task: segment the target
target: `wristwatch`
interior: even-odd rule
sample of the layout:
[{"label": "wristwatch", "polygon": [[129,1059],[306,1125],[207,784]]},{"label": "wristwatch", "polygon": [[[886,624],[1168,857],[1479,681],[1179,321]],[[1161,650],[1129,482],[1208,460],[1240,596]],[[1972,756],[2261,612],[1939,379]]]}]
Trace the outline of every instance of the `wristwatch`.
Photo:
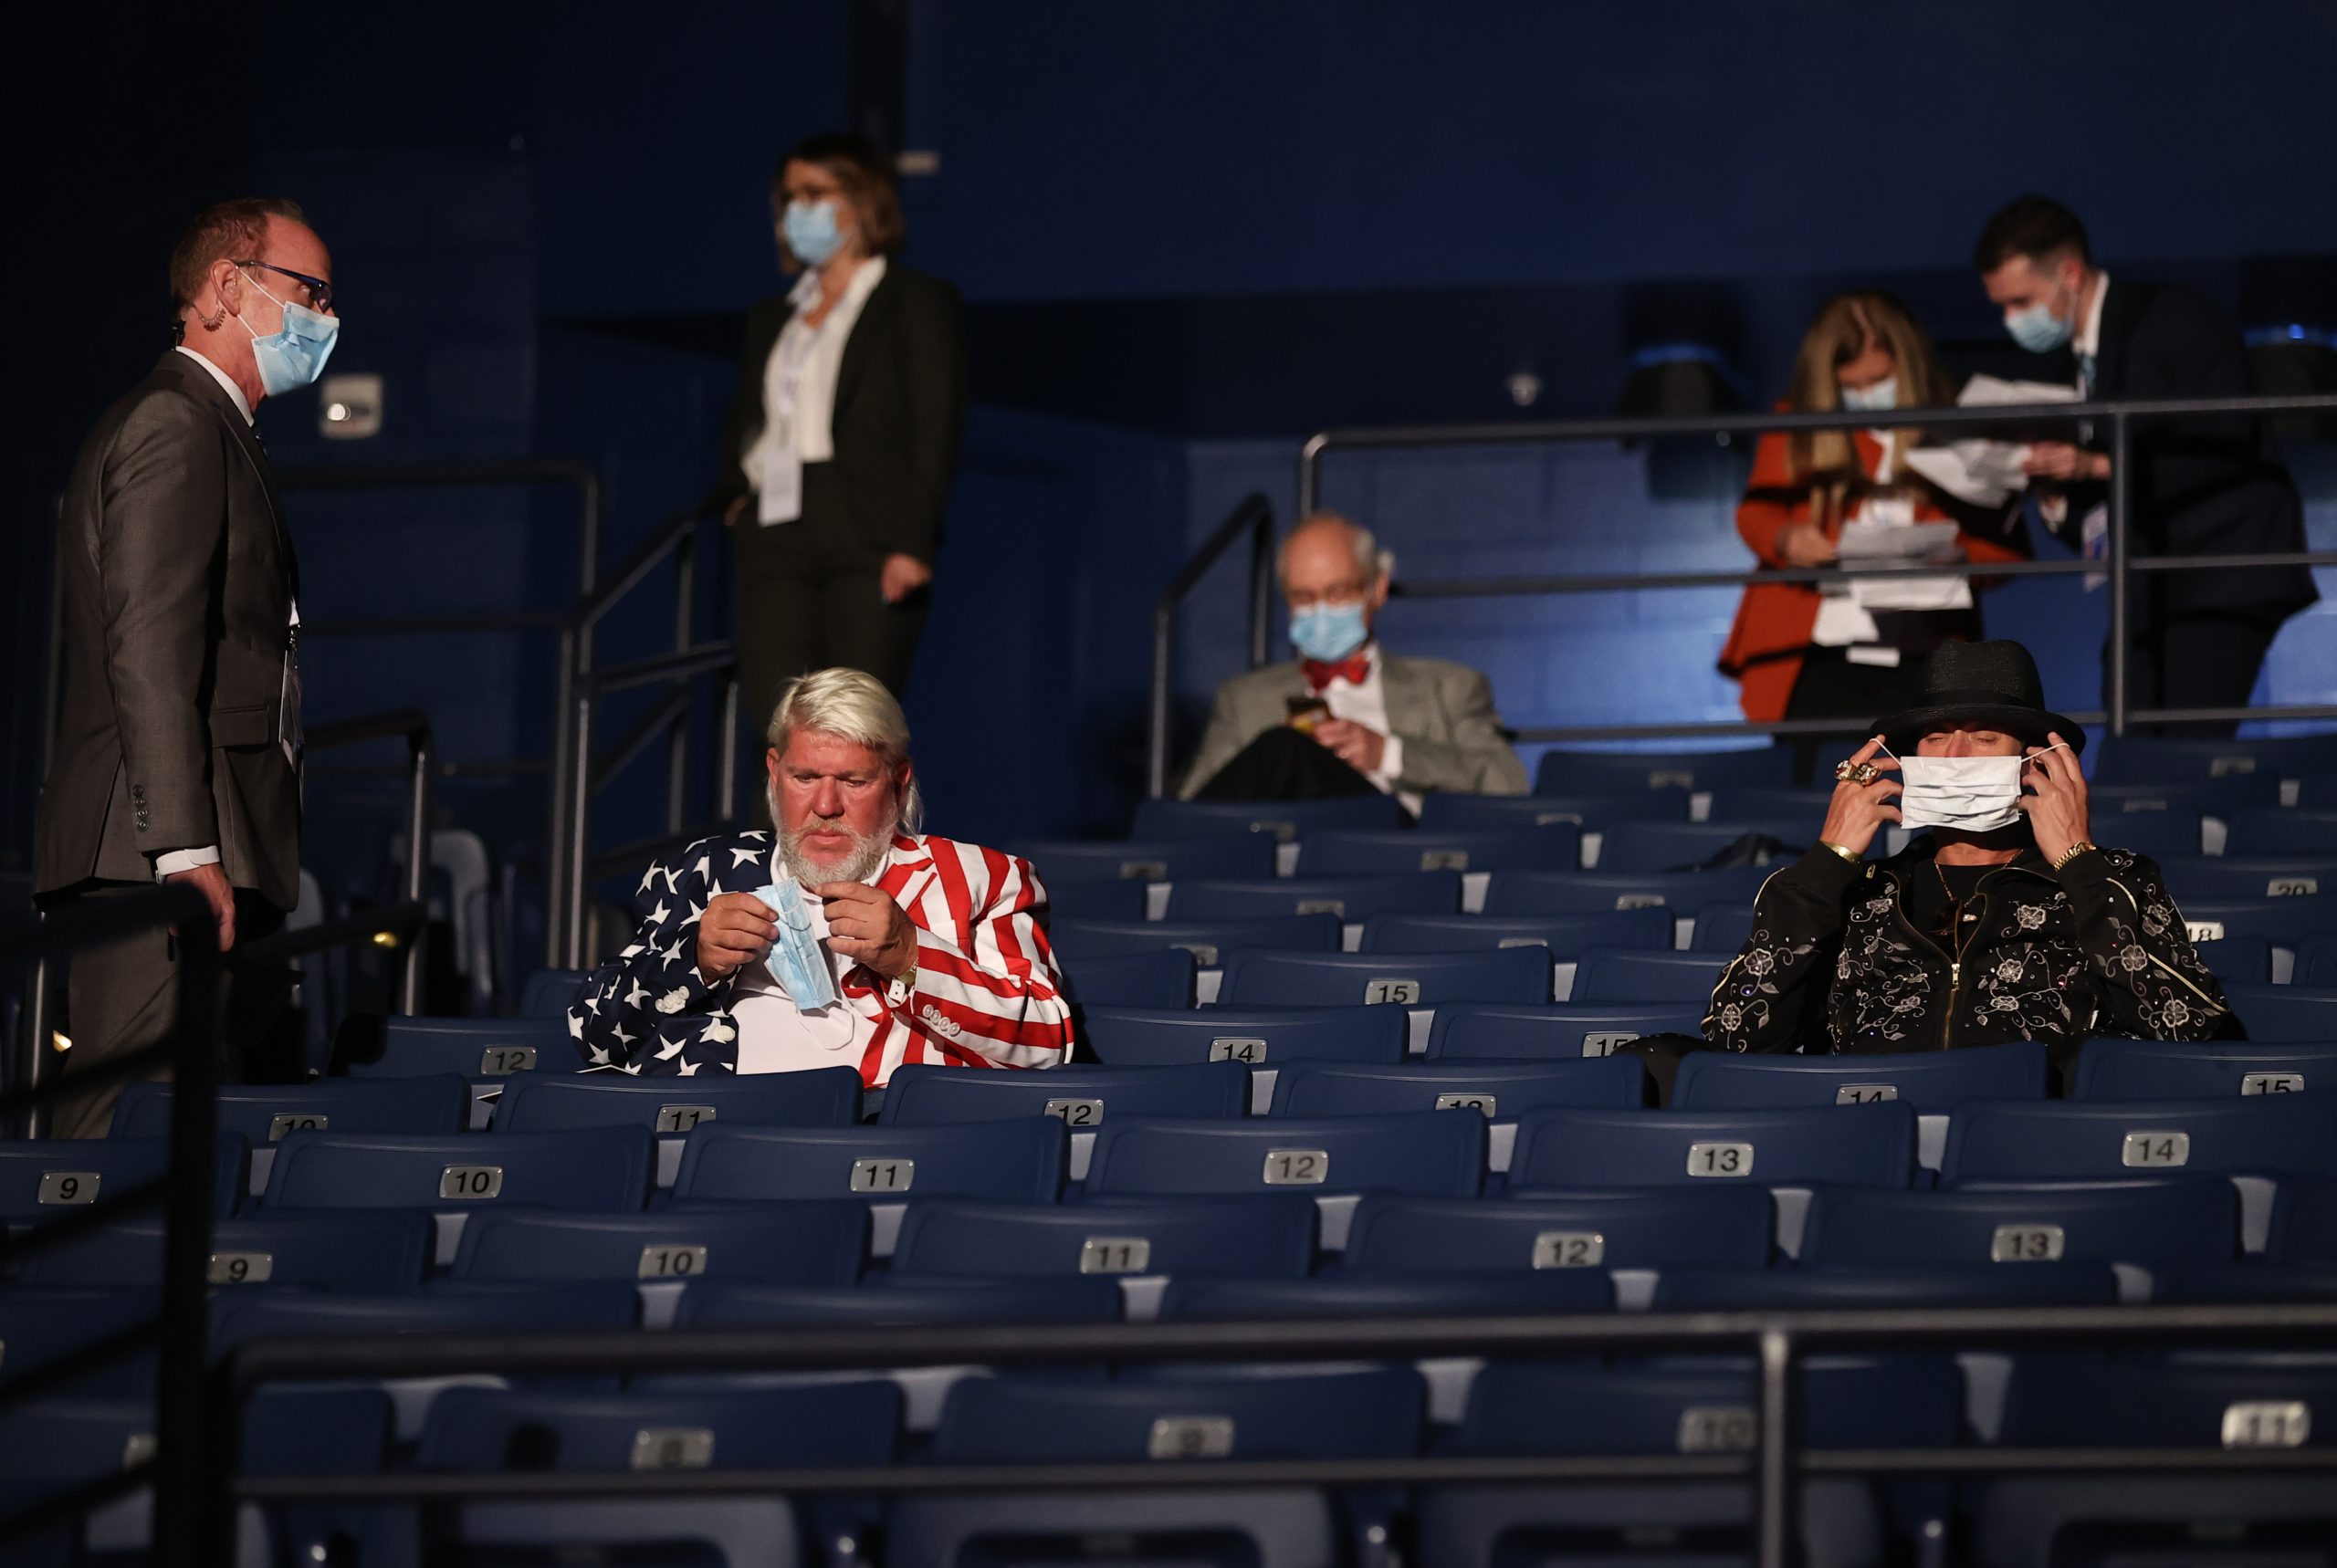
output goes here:
[{"label": "wristwatch", "polygon": [[887,1000],[892,1006],[902,1006],[915,994],[918,971],[913,960],[908,968],[889,982],[887,988]]}]

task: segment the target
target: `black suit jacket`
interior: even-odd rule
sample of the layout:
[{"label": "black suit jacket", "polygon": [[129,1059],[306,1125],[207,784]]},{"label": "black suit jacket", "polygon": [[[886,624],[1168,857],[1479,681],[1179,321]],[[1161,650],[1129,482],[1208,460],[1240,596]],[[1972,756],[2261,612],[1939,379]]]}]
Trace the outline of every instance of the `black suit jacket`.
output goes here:
[{"label": "black suit jacket", "polygon": [[[2301,500],[2278,454],[2267,422],[2243,415],[2142,422],[2133,427],[2135,548],[2152,554],[2188,555],[2306,549]],[[2099,402],[2252,396],[2255,391],[2240,333],[2214,300],[2194,288],[2112,278],[2104,299],[2096,361],[2094,397]],[[2237,612],[2276,622],[2318,598],[2311,573],[2301,566],[2153,572],[2131,602],[2142,622]],[[2103,493],[2095,486],[2070,509],[2076,517]],[[2096,430],[2094,446],[2105,449],[2106,432]]]},{"label": "black suit jacket", "polygon": [[298,772],[279,743],[297,563],[266,455],[233,400],[202,365],[173,350],[100,419],[75,460],[61,514],[63,688],[57,748],[43,796],[36,873],[40,893],[60,892],[89,880],[150,881],[156,854],[215,843],[230,883],[288,912],[298,901],[300,802]]},{"label": "black suit jacket", "polygon": [[[852,528],[881,553],[905,553],[931,564],[942,540],[943,518],[962,428],[966,395],[961,300],[954,286],[888,260],[885,276],[867,298],[851,332],[840,363],[833,413],[833,476]],[[716,510],[750,491],[742,460],[765,425],[764,381],[769,358],[794,308],[788,296],[763,299],[749,312],[738,390],[726,427],[726,471],[707,502]]]}]

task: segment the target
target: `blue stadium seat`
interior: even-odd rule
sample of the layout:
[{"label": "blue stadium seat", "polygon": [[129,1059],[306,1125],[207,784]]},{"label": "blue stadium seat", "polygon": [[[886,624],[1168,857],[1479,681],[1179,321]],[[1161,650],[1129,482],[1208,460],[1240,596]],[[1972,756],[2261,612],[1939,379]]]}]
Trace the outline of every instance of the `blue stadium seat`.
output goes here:
[{"label": "blue stadium seat", "polygon": [[1629,948],[1592,947],[1579,955],[1570,1000],[1576,1004],[1675,1002],[1693,1007],[1701,1015],[1730,959],[1728,956],[1710,953],[1647,951]]},{"label": "blue stadium seat", "polygon": [[1423,1196],[1473,1197],[1482,1185],[1487,1134],[1483,1118],[1432,1112],[1303,1121],[1263,1120],[1245,1123],[1133,1120],[1107,1122],[1098,1134],[1085,1186],[1090,1194],[1179,1194],[1261,1192],[1279,1187],[1310,1193],[1381,1189]]},{"label": "blue stadium seat", "polygon": [[2272,946],[2269,939],[2260,936],[2229,937],[2196,943],[2196,955],[2221,984],[2228,985],[2236,983],[2267,985],[2272,982]]},{"label": "blue stadium seat", "polygon": [[[0,1142],[0,1226],[26,1226],[71,1216],[94,1204],[121,1197],[141,1186],[165,1180],[171,1165],[166,1139],[101,1139]],[[242,1137],[225,1132],[217,1139],[214,1212],[221,1219],[234,1213],[244,1193],[247,1150]]]},{"label": "blue stadium seat", "polygon": [[479,1215],[466,1226],[453,1265],[454,1278],[471,1281],[545,1281],[570,1280],[698,1280],[782,1285],[849,1285],[859,1278],[866,1258],[870,1226],[866,1205],[849,1199],[732,1206],[680,1204],[643,1214],[586,1215],[518,1209]]},{"label": "blue stadium seat", "polygon": [[1861,1266],[1986,1268],[1990,1264],[2027,1265],[2068,1260],[2129,1263],[2143,1267],[2230,1260],[2239,1252],[2240,1215],[2237,1193],[2226,1179],[2201,1177],[1924,1193],[1822,1190],[1814,1194],[1805,1222],[1800,1254],[1803,1262]]},{"label": "blue stadium seat", "polygon": [[2234,1303],[2302,1302],[2322,1304],[2337,1300],[2337,1262],[2276,1263],[2245,1258],[2154,1271],[2152,1281],[2152,1301],[2155,1303]]},{"label": "blue stadium seat", "polygon": [[1392,1274],[1349,1271],[1302,1281],[1188,1277],[1171,1281],[1162,1296],[1158,1314],[1163,1320],[1224,1321],[1250,1319],[1514,1315],[1542,1315],[1611,1312],[1615,1304],[1611,1279],[1601,1270],[1496,1274]]},{"label": "blue stadium seat", "polygon": [[[1099,1542],[1126,1542],[1135,1550],[1160,1542],[1178,1563],[1244,1564],[1244,1568],[1315,1568],[1341,1561],[1342,1544],[1349,1533],[1327,1493],[1290,1489],[1148,1490],[1140,1491],[968,1491],[908,1494],[890,1502],[884,1529],[888,1562],[969,1566],[1005,1562],[990,1549],[1007,1542],[1027,1552],[1010,1560],[1018,1563],[1103,1561],[1085,1554]],[[1198,1558],[1188,1549],[1197,1542],[1209,1549]],[[1153,1561],[1114,1556],[1115,1563]]]},{"label": "blue stadium seat", "polygon": [[[2074,1353],[2018,1355],[2014,1362],[2002,1416],[2001,1442],[2018,1447],[2177,1447],[2209,1449],[2248,1447],[2326,1446],[2337,1439],[2337,1363],[2320,1356],[2228,1354],[2101,1356]],[[2258,1426],[2235,1406],[2290,1406],[2305,1405],[2308,1417],[2300,1421],[2282,1412],[2257,1412]]]},{"label": "blue stadium seat", "polygon": [[215,1308],[211,1344],[215,1356],[253,1342],[287,1338],[553,1332],[574,1330],[625,1330],[637,1326],[639,1300],[632,1282],[620,1281],[568,1281],[556,1285],[435,1284],[418,1293],[359,1295],[291,1291],[258,1291],[225,1293]]},{"label": "blue stadium seat", "polygon": [[1828,768],[1824,787],[1767,786],[1724,787],[1713,791],[1706,820],[1724,821],[1784,821],[1803,824],[1803,831],[1815,833],[1815,824],[1821,823],[1830,802],[1834,787]]},{"label": "blue stadium seat", "polygon": [[1567,1004],[1543,1006],[1464,1004],[1438,1008],[1426,1047],[1427,1059],[1496,1059],[1546,1061],[1610,1054],[1616,1046],[1648,1034],[1673,1032],[1694,1036],[1700,1031],[1702,1003],[1637,1006]]},{"label": "blue stadium seat", "polygon": [[872,1202],[937,1196],[1053,1203],[1064,1180],[1068,1134],[1062,1121],[1044,1115],[1004,1121],[936,1126],[865,1126],[843,1129],[707,1128],[689,1135],[674,1190],[676,1197],[756,1200],[861,1197]]},{"label": "blue stadium seat", "polygon": [[1649,909],[1582,915],[1510,917],[1478,915],[1384,915],[1366,922],[1360,949],[1367,953],[1480,951],[1503,947],[1541,946],[1556,962],[1571,962],[1588,946],[1661,950],[1672,947],[1672,918],[1666,909]]},{"label": "blue stadium seat", "polygon": [[1779,1108],[1898,1100],[1922,1112],[1946,1111],[1972,1100],[2043,1100],[2050,1070],[2047,1050],[2040,1042],[2020,1041],[1941,1052],[1799,1056],[1700,1051],[1682,1056],[1670,1099],[1672,1108],[1694,1111]]},{"label": "blue stadium seat", "polygon": [[1552,988],[1552,959],[1546,949],[1536,947],[1417,954],[1237,952],[1224,956],[1220,1001],[1226,1006],[1337,1006],[1389,1002],[1421,1008],[1467,1001],[1530,1003],[1548,1000]]},{"label": "blue stadium seat", "polygon": [[910,1323],[1113,1322],[1122,1315],[1123,1293],[1116,1278],[1102,1276],[948,1278],[931,1280],[886,1277],[880,1282],[851,1287],[802,1288],[694,1282],[684,1288],[675,1318],[676,1326],[750,1326],[778,1323],[842,1323],[862,1328]]},{"label": "blue stadium seat", "polygon": [[1047,907],[1057,919],[1126,923],[1144,921],[1148,914],[1149,883],[1130,882],[1073,882],[1058,887],[1047,883]]},{"label": "blue stadium seat", "polygon": [[1705,1269],[1667,1270],[1657,1279],[1651,1307],[1658,1312],[1690,1312],[2065,1305],[2110,1306],[2120,1301],[2118,1273],[2105,1262],[2040,1262],[2012,1270],[1975,1267]]},{"label": "blue stadium seat", "polygon": [[1081,1005],[1168,1009],[1193,1007],[1197,994],[1196,956],[1182,948],[1164,946],[1151,951],[1099,956],[1059,957],[1065,994]]},{"label": "blue stadium seat", "polygon": [[2093,779],[2088,785],[2092,816],[2102,821],[2185,809],[2227,821],[2233,812],[2279,804],[2280,789],[2276,773],[2235,775],[2220,779],[2205,778],[2120,782]]},{"label": "blue stadium seat", "polygon": [[879,1121],[886,1125],[933,1125],[1053,1114],[1074,1129],[1092,1129],[1103,1124],[1107,1115],[1237,1117],[1247,1114],[1251,1095],[1250,1070],[1239,1061],[1195,1061],[1168,1067],[1078,1066],[1032,1072],[973,1070],[959,1067],[908,1065],[896,1071],[886,1090]]},{"label": "blue stadium seat", "polygon": [[2235,982],[2223,986],[2226,999],[2253,1041],[2315,1041],[2337,1040],[2337,989],[2301,985],[2255,985]]},{"label": "blue stadium seat", "polygon": [[584,1064],[563,1015],[507,1019],[393,1018],[386,1020],[378,1038],[362,1040],[347,1032],[335,1052],[335,1071],[360,1078],[402,1078],[454,1072],[472,1080],[492,1082],[524,1071],[573,1072]]},{"label": "blue stadium seat", "polygon": [[2092,770],[2104,782],[2154,783],[2275,777],[2300,779],[2337,769],[2337,735],[2237,738],[2181,738],[2130,736],[2103,737]]},{"label": "blue stadium seat", "polygon": [[[2337,886],[2325,894],[2289,897],[2214,901],[2183,901],[2182,911],[2194,941],[2222,939],[2245,936],[2262,936],[2277,946],[2295,946],[2311,933],[2337,930]],[[2300,970],[2291,977],[2299,984],[2326,983],[2309,978]]]},{"label": "blue stadium seat", "polygon": [[1461,873],[1445,871],[1359,877],[1299,878],[1244,881],[1197,880],[1178,883],[1170,893],[1168,915],[1178,920],[1247,919],[1278,915],[1330,913],[1347,922],[1359,923],[1378,915],[1400,913],[1456,914],[1461,908]]},{"label": "blue stadium seat", "polygon": [[271,1208],[395,1207],[447,1210],[477,1205],[530,1205],[603,1212],[639,1211],[650,1186],[655,1140],[645,1128],[606,1127],[555,1133],[425,1137],[303,1132],[289,1134],[279,1145],[263,1200]]},{"label": "blue stadium seat", "polygon": [[1058,960],[1067,964],[1081,959],[1154,951],[1164,947],[1184,948],[1203,967],[1215,967],[1221,953],[1246,947],[1335,952],[1341,948],[1342,923],[1336,915],[1325,914],[1223,921],[1054,921],[1048,934]]},{"label": "blue stadium seat", "polygon": [[[219,1088],[217,1124],[257,1147],[272,1144],[295,1130],[392,1134],[455,1134],[466,1128],[471,1099],[467,1082],[456,1074],[444,1073],[406,1079],[363,1082],[325,1079],[299,1085],[224,1085]],[[160,1139],[168,1137],[173,1089],[167,1082],[141,1081],[125,1086],[111,1125],[111,1136]]]},{"label": "blue stadium seat", "polygon": [[1718,790],[1734,788],[1781,788],[1792,785],[1793,756],[1789,747],[1764,746],[1698,752],[1635,753],[1555,750],[1543,754],[1535,777],[1535,794],[1555,796],[1638,791],[1644,789]]},{"label": "blue stadium seat", "polygon": [[682,1134],[701,1124],[800,1126],[850,1125],[857,1120],[863,1084],[857,1069],[841,1066],[779,1073],[636,1078],[621,1074],[531,1075],[515,1079],[504,1092],[492,1123],[494,1134],[548,1133],[591,1127],[639,1127],[662,1134]]},{"label": "blue stadium seat", "polygon": [[2224,1100],[2164,1102],[2074,1102],[2029,1105],[1999,1103],[1967,1106],[1951,1120],[1941,1168],[1941,1182],[2111,1180],[2201,1172],[2328,1176],[2337,1163],[2337,1094],[2288,1093]]},{"label": "blue stadium seat", "polygon": [[2144,1041],[2099,1038],[2086,1041],[2078,1059],[2074,1097],[2080,1100],[2157,1100],[2209,1099],[2337,1088],[2337,1042],[2275,1042],[2269,1043]]},{"label": "blue stadium seat", "polygon": [[[159,1302],[151,1293],[117,1288],[52,1289],[26,1282],[0,1291],[0,1391],[34,1371],[159,1316]],[[154,1389],[155,1362],[152,1351],[118,1357],[56,1392],[93,1398],[123,1396],[151,1398]],[[13,1465],[21,1450],[7,1449]]]},{"label": "blue stadium seat", "polygon": [[1630,1055],[1599,1059],[1562,1060],[1547,1063],[1440,1061],[1377,1066],[1339,1063],[1299,1063],[1283,1070],[1274,1084],[1271,1110],[1274,1116],[1299,1118],[1390,1113],[1425,1110],[1475,1109],[1492,1120],[1514,1121],[1527,1111],[1555,1106],[1632,1108],[1643,1104],[1647,1080],[1640,1061]]},{"label": "blue stadium seat", "polygon": [[2337,856],[2322,855],[2171,858],[2159,862],[2167,888],[2179,904],[2186,909],[2193,904],[2337,894]]},{"label": "blue stadium seat", "polygon": [[2324,929],[2304,938],[2297,946],[2291,984],[2337,990],[2337,929]]},{"label": "blue stadium seat", "polygon": [[1738,1180],[1766,1186],[1827,1184],[1905,1187],[1914,1168],[1916,1117],[1910,1105],[1885,1103],[1845,1107],[1728,1112],[1553,1110],[1530,1113],[1520,1124],[1509,1179],[1514,1187],[1588,1188]]},{"label": "blue stadium seat", "polygon": [[944,1461],[1137,1461],[1184,1458],[1354,1458],[1406,1456],[1419,1447],[1425,1414],[1425,1385],[1410,1367],[1330,1367],[1319,1368],[1125,1375],[1114,1383],[1017,1377],[965,1378],[952,1387],[944,1405],[932,1452]]},{"label": "blue stadium seat", "polygon": [[1460,1201],[1367,1196],[1352,1218],[1345,1257],[1347,1268],[1380,1273],[1476,1273],[1657,1269],[1685,1265],[1757,1269],[1768,1265],[1772,1249],[1772,1202],[1766,1190],[1747,1186],[1690,1191],[1620,1191],[1513,1196],[1501,1201]]},{"label": "blue stadium seat", "polygon": [[2279,1182],[2274,1197],[2265,1249],[2266,1258],[2276,1261],[2337,1263],[2337,1181],[2291,1178]]},{"label": "blue stadium seat", "polygon": [[2128,813],[2097,818],[2094,831],[2102,846],[2130,850],[2157,861],[2189,860],[2204,853],[2201,812],[2189,807],[2177,807],[2157,811]]},{"label": "blue stadium seat", "polygon": [[1173,840],[1252,832],[1278,841],[1288,841],[1327,831],[1391,830],[1402,826],[1403,808],[1391,795],[1374,795],[1305,801],[1248,802],[1151,800],[1137,802],[1132,830],[1138,838]]},{"label": "blue stadium seat", "polygon": [[[420,1289],[432,1256],[435,1224],[426,1211],[386,1209],[344,1214],[257,1211],[243,1218],[220,1221],[212,1232],[208,1276],[216,1286],[270,1285],[341,1291],[383,1293]],[[163,1268],[164,1224],[158,1218],[106,1227],[31,1256],[25,1278],[44,1286],[77,1287],[151,1285],[159,1282]]]},{"label": "blue stadium seat", "polygon": [[1483,913],[1502,916],[1587,914],[1664,906],[1681,919],[1713,903],[1751,900],[1768,873],[1767,868],[1749,867],[1692,873],[1630,874],[1505,872],[1495,873],[1489,881]]},{"label": "blue stadium seat", "polygon": [[1029,842],[1011,846],[1011,852],[1030,860],[1050,889],[1077,882],[1129,880],[1147,883],[1192,878],[1259,878],[1274,876],[1276,855],[1273,842],[1268,836],[1242,834],[1164,840]]},{"label": "blue stadium seat", "polygon": [[1427,832],[1499,831],[1566,825],[1598,830],[1616,821],[1686,820],[1688,806],[1686,790],[1663,789],[1621,795],[1608,793],[1565,797],[1544,795],[1509,796],[1465,795],[1439,791],[1425,795],[1419,827]]},{"label": "blue stadium seat", "polygon": [[1752,834],[1775,840],[1780,845],[1765,863],[1772,866],[1795,861],[1815,840],[1821,817],[1798,815],[1788,819],[1688,822],[1625,821],[1610,824],[1604,832],[1595,869],[1602,875],[1629,875],[1691,871]]},{"label": "blue stadium seat", "polygon": [[1409,1027],[1406,1009],[1391,1003],[1368,1006],[1268,1009],[1224,1006],[1175,1011],[1090,1008],[1084,1011],[1079,1045],[1111,1067],[1154,1066],[1231,1059],[1252,1066],[1277,1066],[1294,1058],[1392,1063],[1405,1059]]},{"label": "blue stadium seat", "polygon": [[1580,866],[1580,831],[1577,827],[1556,825],[1475,831],[1398,831],[1322,833],[1302,840],[1297,872],[1306,877],[1369,876],[1430,871],[1486,872],[1500,869],[1575,870]]},{"label": "blue stadium seat", "polygon": [[[1473,1454],[1648,1454],[1748,1450],[1754,1447],[1755,1378],[1749,1360],[1702,1359],[1598,1364],[1588,1361],[1490,1363],[1473,1382],[1465,1416],[1454,1436],[1457,1451]],[[1801,1438],[1812,1448],[1942,1448],[1956,1443],[1962,1426],[1964,1394],[1962,1374],[1949,1356],[1822,1356],[1804,1362],[1801,1373]]]},{"label": "blue stadium seat", "polygon": [[871,1377],[716,1389],[573,1393],[460,1386],[444,1389],[431,1402],[415,1461],[421,1469],[439,1471],[524,1469],[624,1471],[809,1466],[873,1466],[891,1463],[898,1448],[901,1390],[887,1378]]},{"label": "blue stadium seat", "polygon": [[1721,903],[1702,906],[1694,914],[1690,946],[1692,951],[1733,955],[1741,951],[1749,938],[1755,917],[1754,906],[1749,903]]},{"label": "blue stadium seat", "polygon": [[898,1276],[1071,1275],[1180,1275],[1190,1273],[1303,1279],[1313,1267],[1317,1225],[1317,1206],[1306,1196],[1277,1194],[1090,1204],[1056,1207],[937,1201],[911,1203],[904,1218],[892,1265]]},{"label": "blue stadium seat", "polygon": [[586,976],[584,971],[556,968],[535,970],[522,987],[519,1016],[525,1019],[561,1018],[573,1002]]}]

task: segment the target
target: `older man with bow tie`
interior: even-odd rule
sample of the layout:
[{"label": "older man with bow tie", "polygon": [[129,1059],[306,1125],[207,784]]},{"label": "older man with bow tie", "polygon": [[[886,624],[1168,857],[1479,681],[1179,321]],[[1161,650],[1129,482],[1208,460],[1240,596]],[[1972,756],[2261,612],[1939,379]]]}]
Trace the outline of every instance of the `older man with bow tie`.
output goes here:
[{"label": "older man with bow tie", "polygon": [[1415,815],[1427,790],[1524,794],[1528,777],[1506,737],[1483,674],[1448,661],[1389,655],[1373,634],[1389,595],[1393,559],[1378,549],[1371,533],[1340,515],[1320,511],[1304,520],[1283,543],[1278,566],[1298,659],[1240,675],[1221,686],[1207,732],[1179,790],[1181,798],[1235,800],[1311,799],[1380,792],[1396,794]]}]

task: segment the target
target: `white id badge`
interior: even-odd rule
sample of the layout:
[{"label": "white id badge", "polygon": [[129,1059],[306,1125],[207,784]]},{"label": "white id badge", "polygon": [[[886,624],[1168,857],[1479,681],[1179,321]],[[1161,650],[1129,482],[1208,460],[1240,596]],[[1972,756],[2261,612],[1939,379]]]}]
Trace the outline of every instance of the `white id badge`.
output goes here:
[{"label": "white id badge", "polygon": [[773,526],[796,520],[801,517],[802,469],[801,455],[791,445],[765,453],[758,496],[758,519],[760,526]]}]

